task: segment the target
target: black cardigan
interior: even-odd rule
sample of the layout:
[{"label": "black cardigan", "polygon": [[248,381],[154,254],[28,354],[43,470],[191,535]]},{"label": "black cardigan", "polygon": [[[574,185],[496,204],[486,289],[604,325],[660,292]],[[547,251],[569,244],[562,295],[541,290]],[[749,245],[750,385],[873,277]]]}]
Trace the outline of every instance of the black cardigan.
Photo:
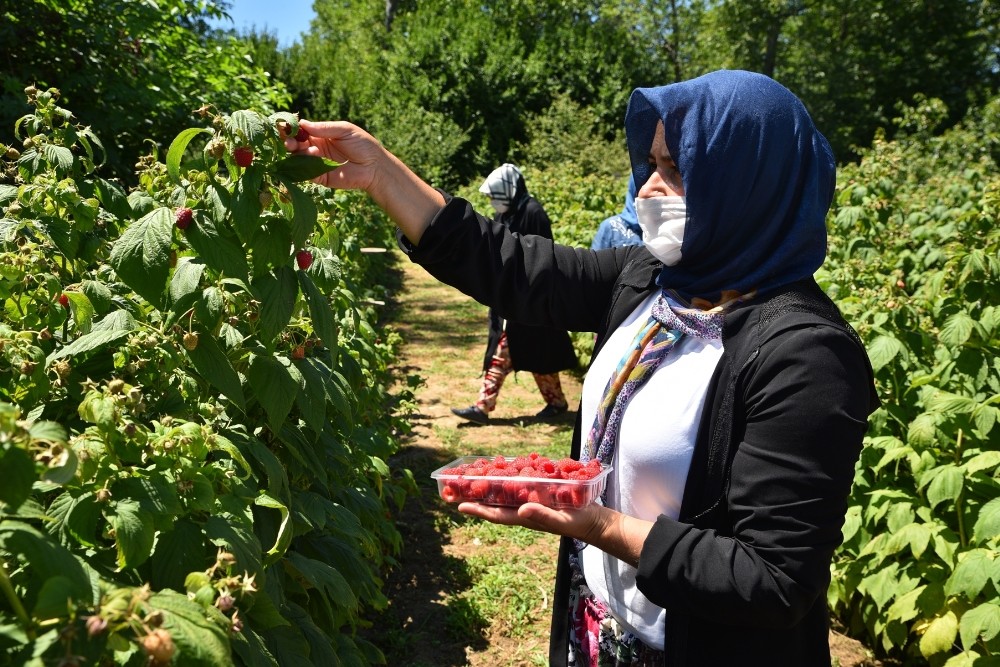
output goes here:
[{"label": "black cardigan", "polygon": [[[570,337],[565,329],[535,326],[515,321],[509,321],[503,326],[503,317],[491,308],[488,314],[489,322],[488,339],[483,362],[483,372],[489,369],[502,333],[506,332],[511,363],[513,370],[544,374],[550,374],[577,367],[578,361]],[[551,221],[541,205],[534,198],[527,196],[525,201],[517,210],[495,215],[495,220],[504,224],[514,233],[522,235],[532,234],[552,240]]]},{"label": "black cardigan", "polygon": [[[871,368],[862,343],[813,280],[807,279],[727,311],[723,332],[724,351],[710,385],[678,521],[660,516],[643,546],[636,583],[649,599],[667,610],[666,650],[669,667],[757,666],[829,666],[827,596],[831,556],[840,543],[846,503],[869,414],[878,406]],[[598,333],[595,355],[620,322],[654,291],[659,264],[641,245],[596,251],[560,246],[540,237],[511,235],[504,227],[476,214],[465,200],[450,199],[414,248],[401,237],[401,247],[431,274],[512,319]],[[573,541],[561,539],[550,645],[550,664],[566,664],[568,566],[565,559]],[[579,456],[580,432],[579,415],[570,455]]]}]

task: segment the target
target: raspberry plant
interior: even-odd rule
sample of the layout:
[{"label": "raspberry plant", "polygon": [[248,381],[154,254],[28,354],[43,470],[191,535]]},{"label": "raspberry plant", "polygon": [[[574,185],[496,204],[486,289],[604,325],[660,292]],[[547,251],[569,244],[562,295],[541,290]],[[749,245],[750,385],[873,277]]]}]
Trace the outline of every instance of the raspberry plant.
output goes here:
[{"label": "raspberry plant", "polygon": [[[3,147],[0,234],[0,464],[5,474],[0,499],[0,664],[327,664],[380,662],[379,651],[356,635],[363,610],[384,606],[379,570],[401,546],[387,513],[414,487],[406,476],[393,478],[386,464],[401,422],[386,413],[389,362],[397,336],[375,333],[360,284],[375,284],[371,263],[353,249],[391,239],[355,238],[372,232],[357,197],[335,195],[305,181],[335,164],[285,153],[280,131],[297,132],[297,116],[241,110],[229,115],[201,109],[206,125],[181,132],[160,161],[155,153],[139,161],[137,187],[129,192],[98,175],[101,142],[57,104],[58,91],[27,91],[35,112],[18,120],[15,130],[22,147]],[[247,167],[235,164],[231,147],[248,147],[255,157]],[[314,262],[296,263],[296,249],[309,246]]]},{"label": "raspberry plant", "polygon": [[894,143],[879,139],[859,164],[845,169],[831,218],[830,259],[818,277],[866,341],[883,407],[875,413],[858,469],[830,594],[830,602],[851,633],[906,665],[994,665],[1000,652],[1000,316],[1000,180],[996,175],[999,108],[995,102],[974,123],[937,137],[932,131],[945,113],[938,102],[925,101],[900,119],[901,135]]}]

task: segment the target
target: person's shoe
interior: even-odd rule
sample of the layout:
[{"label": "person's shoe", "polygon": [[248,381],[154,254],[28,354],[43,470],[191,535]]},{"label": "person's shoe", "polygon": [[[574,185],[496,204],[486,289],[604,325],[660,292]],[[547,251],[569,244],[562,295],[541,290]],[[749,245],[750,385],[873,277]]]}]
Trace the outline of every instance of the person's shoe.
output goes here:
[{"label": "person's shoe", "polygon": [[568,408],[567,404],[561,406],[553,404],[549,404],[535,415],[536,419],[543,420],[551,419],[560,415],[566,412]]},{"label": "person's shoe", "polygon": [[489,423],[489,415],[477,406],[474,405],[467,408],[457,409],[459,408],[452,408],[451,411],[456,415],[462,418],[475,423],[484,425]]}]

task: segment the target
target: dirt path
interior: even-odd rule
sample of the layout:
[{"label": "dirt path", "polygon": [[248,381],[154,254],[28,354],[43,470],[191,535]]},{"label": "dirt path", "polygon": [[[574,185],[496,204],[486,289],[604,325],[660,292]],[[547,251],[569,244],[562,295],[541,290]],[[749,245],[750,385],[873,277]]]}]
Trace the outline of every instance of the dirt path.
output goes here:
[{"label": "dirt path", "polygon": [[[399,281],[387,318],[403,339],[398,376],[419,375],[425,382],[416,392],[416,410],[411,429],[392,465],[411,470],[420,490],[419,498],[410,498],[396,520],[405,544],[397,566],[386,577],[387,607],[363,634],[386,654],[387,664],[411,667],[475,667],[547,665],[547,638],[557,542],[556,537],[469,520],[441,501],[430,472],[463,454],[517,455],[535,451],[558,457],[567,455],[580,392],[580,377],[567,373],[560,374],[572,410],[552,423],[538,423],[531,417],[544,405],[529,373],[508,377],[489,426],[470,425],[451,414],[450,407],[464,407],[475,401],[487,327],[485,307],[436,281],[398,254],[395,275]],[[838,635],[830,637],[836,663],[841,667],[872,667],[862,646]]]}]

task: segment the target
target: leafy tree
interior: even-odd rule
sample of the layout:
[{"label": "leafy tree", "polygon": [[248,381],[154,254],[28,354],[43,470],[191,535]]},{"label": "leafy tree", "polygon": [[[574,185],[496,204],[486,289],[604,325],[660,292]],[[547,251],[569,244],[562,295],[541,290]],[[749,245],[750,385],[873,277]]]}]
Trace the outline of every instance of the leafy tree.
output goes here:
[{"label": "leafy tree", "polygon": [[589,1],[520,0],[516,2],[426,0],[419,3],[397,3],[390,31],[385,28],[384,2],[352,3],[350,7],[328,2],[316,2],[317,18],[301,49],[292,48],[291,89],[308,91],[307,114],[325,117],[347,117],[366,126],[423,175],[446,186],[466,182],[511,156],[515,146],[526,141],[529,119],[549,107],[562,94],[583,108],[591,108],[600,120],[595,130],[605,139],[613,138],[622,121],[629,92],[636,86],[662,82],[657,60],[649,58],[651,40],[640,38],[635,25],[621,20],[622,12],[606,10],[604,3]]},{"label": "leafy tree", "polygon": [[898,106],[912,104],[917,94],[941,100],[949,108],[948,126],[964,117],[970,104],[982,104],[996,92],[1000,77],[997,65],[1000,6],[995,1],[973,2],[966,0],[835,0],[828,2],[810,2],[806,0],[729,0],[715,4],[709,24],[714,37],[715,66],[748,69],[774,76],[801,96],[829,138],[839,159],[846,160],[856,156],[856,148],[869,145],[879,127],[890,132]]},{"label": "leafy tree", "polygon": [[254,106],[266,110],[287,107],[287,91],[245,58],[246,45],[232,38],[222,38],[208,27],[207,19],[219,17],[228,3],[211,0],[161,0],[155,3],[132,0],[32,0],[4,3],[0,23],[0,83],[5,94],[0,99],[0,141],[11,144],[13,121],[31,111],[23,90],[31,84],[39,89],[58,88],[63,104],[73,109],[79,120],[104,139],[108,166],[118,175],[126,178],[137,157],[149,149],[148,140],[162,146],[191,122],[193,111],[208,104],[223,108]]}]

